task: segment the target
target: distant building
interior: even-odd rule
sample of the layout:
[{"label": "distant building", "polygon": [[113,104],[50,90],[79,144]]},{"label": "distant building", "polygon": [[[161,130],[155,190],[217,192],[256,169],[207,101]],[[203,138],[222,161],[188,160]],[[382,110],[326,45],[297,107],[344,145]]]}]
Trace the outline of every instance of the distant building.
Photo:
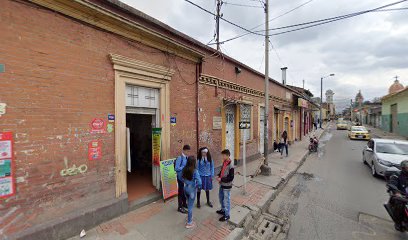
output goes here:
[{"label": "distant building", "polygon": [[408,137],[408,87],[404,87],[398,80],[398,76],[393,84],[389,88],[388,94],[381,99],[382,103],[382,129],[386,131],[395,133],[399,135]]},{"label": "distant building", "polygon": [[335,108],[334,102],[333,101],[333,97],[335,93],[331,90],[329,90],[331,89],[327,90],[325,94],[326,98],[327,108],[327,115],[328,113],[327,119],[331,119],[335,118],[336,113]]}]

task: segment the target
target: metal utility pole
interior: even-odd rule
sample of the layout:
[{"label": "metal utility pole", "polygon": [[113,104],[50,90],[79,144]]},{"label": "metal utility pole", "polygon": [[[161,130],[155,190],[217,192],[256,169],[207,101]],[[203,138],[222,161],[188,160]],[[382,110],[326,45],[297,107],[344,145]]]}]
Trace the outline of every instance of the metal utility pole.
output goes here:
[{"label": "metal utility pole", "polygon": [[220,27],[220,21],[221,13],[220,15],[221,9],[221,7],[223,3],[222,0],[215,0],[217,1],[216,18],[216,41],[217,51],[220,51],[219,33]]},{"label": "metal utility pole", "polygon": [[303,84],[303,90],[305,85],[305,80],[304,79],[302,80]]},{"label": "metal utility pole", "polygon": [[353,107],[352,98],[350,101],[350,120],[352,123],[352,117]]},{"label": "metal utility pole", "polygon": [[269,112],[269,0],[265,0],[265,6],[264,4],[265,12],[265,44],[264,42],[265,48],[265,98],[264,131],[264,163],[261,168],[261,173],[264,175],[271,175],[271,169],[268,165],[269,140],[269,131],[268,126]]},{"label": "metal utility pole", "polygon": [[322,128],[322,120],[323,122],[322,115],[322,108],[323,106],[322,107],[323,100],[322,102],[323,98],[322,95],[323,81],[323,77],[321,77],[321,87],[320,102],[320,128]]}]

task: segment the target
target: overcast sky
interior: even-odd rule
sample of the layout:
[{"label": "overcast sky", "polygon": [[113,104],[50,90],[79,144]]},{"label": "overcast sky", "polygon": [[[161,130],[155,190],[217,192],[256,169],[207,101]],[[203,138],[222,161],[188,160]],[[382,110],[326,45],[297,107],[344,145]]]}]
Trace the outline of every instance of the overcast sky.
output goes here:
[{"label": "overcast sky", "polygon": [[[303,78],[305,82],[305,88],[310,89],[316,97],[320,95],[320,77],[335,72],[335,77],[330,77],[324,80],[324,91],[330,88],[335,92],[335,101],[340,109],[347,104],[355,96],[360,88],[366,100],[382,96],[386,94],[396,75],[400,76],[400,81],[405,87],[408,83],[408,10],[370,13],[364,15],[296,32],[270,37],[276,51],[271,48],[270,57],[270,76],[277,80],[281,80],[280,68],[284,66],[288,67],[288,83],[302,87]],[[121,0],[131,6],[206,44],[213,39],[215,27],[215,20],[211,15],[182,0]],[[312,0],[310,3],[284,16],[270,22],[270,28],[274,28],[341,15],[375,8],[398,0]],[[263,36],[250,35],[222,44],[222,51],[228,55],[246,64],[259,71],[264,72],[264,40]],[[264,23],[264,12],[262,8],[234,6],[227,3],[261,6],[260,0],[224,0],[222,11],[224,18],[249,29]],[[280,15],[310,0],[271,0],[270,5],[270,19]],[[219,39],[224,40],[246,32],[222,21]],[[215,13],[215,0],[191,0],[191,1]],[[408,7],[408,1],[390,8]],[[256,29],[262,30],[264,25]]]}]

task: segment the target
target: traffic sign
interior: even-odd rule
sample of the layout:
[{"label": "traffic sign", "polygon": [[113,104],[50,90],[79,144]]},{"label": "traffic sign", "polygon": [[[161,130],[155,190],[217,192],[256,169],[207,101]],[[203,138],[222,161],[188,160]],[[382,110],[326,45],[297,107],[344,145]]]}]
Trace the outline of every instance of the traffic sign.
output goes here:
[{"label": "traffic sign", "polygon": [[239,129],[250,129],[251,125],[249,121],[240,121],[239,124]]}]

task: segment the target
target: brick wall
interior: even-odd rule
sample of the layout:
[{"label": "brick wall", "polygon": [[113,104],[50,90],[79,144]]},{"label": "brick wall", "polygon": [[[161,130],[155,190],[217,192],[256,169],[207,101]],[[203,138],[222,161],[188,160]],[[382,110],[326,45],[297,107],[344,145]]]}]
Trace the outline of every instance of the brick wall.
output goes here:
[{"label": "brick wall", "polygon": [[[57,215],[61,215],[81,206],[85,207],[101,200],[102,195],[105,199],[114,198],[114,133],[96,134],[89,134],[89,124],[93,118],[102,118],[107,120],[107,115],[114,112],[114,73],[108,54],[113,53],[175,69],[176,73],[171,81],[171,114],[177,116],[179,124],[171,128],[171,156],[176,155],[182,144],[187,142],[195,148],[195,82],[196,67],[195,63],[175,57],[118,36],[96,29],[53,12],[28,3],[23,4],[15,1],[2,0],[0,11],[0,32],[0,62],[6,65],[6,73],[0,73],[0,102],[7,103],[7,114],[0,118],[0,131],[13,131],[15,140],[15,152],[17,187],[17,194],[5,200],[0,200],[0,215],[8,217],[0,224],[0,238],[38,223]],[[88,162],[87,151],[88,142],[97,138],[102,142],[103,156],[101,160]],[[64,160],[68,161],[68,166],[86,164],[89,170],[84,174],[64,177],[60,176],[60,171],[65,168]],[[87,198],[87,204],[82,204],[76,200]],[[60,211],[50,211],[54,207],[58,207]],[[74,201],[78,205],[68,205]]]}]

